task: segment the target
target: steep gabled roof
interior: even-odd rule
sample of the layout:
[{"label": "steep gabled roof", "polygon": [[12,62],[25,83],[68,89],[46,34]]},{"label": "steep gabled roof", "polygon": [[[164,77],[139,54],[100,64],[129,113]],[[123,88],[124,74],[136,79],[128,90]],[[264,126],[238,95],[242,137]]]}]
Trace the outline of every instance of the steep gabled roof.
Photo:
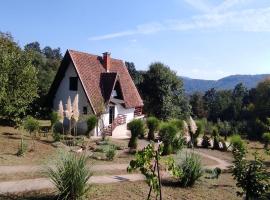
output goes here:
[{"label": "steep gabled roof", "polygon": [[118,79],[121,86],[122,93],[126,108],[138,107],[143,106],[143,102],[138,92],[132,79],[129,74],[127,69],[123,61],[121,60],[111,58],[111,63],[110,72],[106,72],[105,68],[103,66],[103,61],[101,56],[93,55],[86,53],[76,51],[72,50],[67,50],[60,67],[57,73],[54,81],[51,87],[49,94],[51,100],[52,100],[70,62],[74,64],[76,71],[86,94],[95,114],[101,111],[103,103],[107,103],[110,97],[113,86],[115,83],[116,79]]}]

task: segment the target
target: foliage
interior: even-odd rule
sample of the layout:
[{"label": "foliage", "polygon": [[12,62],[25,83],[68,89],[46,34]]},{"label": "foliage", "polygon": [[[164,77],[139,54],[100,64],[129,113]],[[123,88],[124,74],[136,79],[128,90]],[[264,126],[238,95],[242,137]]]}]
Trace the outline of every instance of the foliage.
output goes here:
[{"label": "foliage", "polygon": [[61,139],[61,134],[59,132],[55,131],[54,131],[52,135],[55,142],[59,142]]},{"label": "foliage", "polygon": [[23,138],[21,138],[20,143],[18,150],[16,154],[18,156],[24,156],[24,155],[27,150],[27,145],[24,141]]},{"label": "foliage", "polygon": [[244,149],[239,148],[241,149],[235,149],[233,152],[234,159],[233,164],[234,162],[233,174],[234,178],[237,182],[236,185],[241,188],[242,188],[243,192],[237,192],[238,195],[243,196],[245,193],[245,199],[249,200],[250,199],[258,199],[262,197],[268,190],[270,187],[269,180],[270,182],[269,173],[265,167],[262,159],[258,157],[257,153],[254,154],[254,160],[250,161],[245,160],[246,150]]},{"label": "foliage", "polygon": [[245,144],[240,135],[233,135],[232,137],[231,135],[230,141],[232,148],[233,146],[233,151],[237,150],[241,151],[246,149],[246,148]]},{"label": "foliage", "polygon": [[0,97],[0,115],[5,117],[10,120],[14,121],[25,116],[30,104],[31,104],[38,95],[37,92],[37,71],[30,61],[32,56],[29,52],[24,52],[19,46],[13,39],[11,35],[2,33],[0,31]]},{"label": "foliage", "polygon": [[159,127],[159,120],[157,118],[153,117],[149,117],[148,119],[147,117],[146,123],[149,130],[148,135],[148,139],[150,140],[154,140],[155,138],[155,132],[158,131]]},{"label": "foliage", "polygon": [[190,96],[190,103],[192,110],[193,115],[199,118],[202,118],[207,117],[207,110],[205,108],[203,97],[202,93],[196,92],[194,93]]},{"label": "foliage", "polygon": [[270,144],[270,132],[266,133],[264,133],[262,137],[262,138],[264,142],[264,148],[267,149],[268,149],[268,145]]},{"label": "foliage", "polygon": [[144,124],[142,120],[140,119],[134,119],[134,120],[128,123],[128,128],[131,132],[131,136],[128,146],[131,148],[136,149],[137,147],[137,140],[138,136],[143,136],[144,134]]},{"label": "foliage", "polygon": [[97,117],[94,115],[90,115],[92,116],[89,116],[87,120],[87,124],[88,132],[92,131],[95,127],[97,123]]},{"label": "foliage", "polygon": [[52,113],[51,111],[50,119],[52,128],[54,125],[55,124],[57,123],[59,119],[58,114],[57,112],[53,111]]},{"label": "foliage", "polygon": [[147,113],[151,115],[155,116],[160,119],[165,119],[167,120],[173,118],[183,118],[188,116],[190,112],[190,107],[184,93],[182,80],[177,77],[176,73],[172,71],[169,67],[159,62],[157,62],[150,65],[149,69],[144,75],[144,80],[140,87],[141,91],[144,101],[145,105],[144,107]]},{"label": "foliage", "polygon": [[69,200],[75,200],[82,199],[84,195],[88,192],[89,188],[87,182],[91,175],[87,166],[87,157],[83,155],[79,156],[71,153],[63,153],[55,162],[55,167],[48,167],[47,173],[51,180],[54,184],[58,191],[60,199]]},{"label": "foliage", "polygon": [[180,132],[183,130],[183,125],[184,127],[183,122],[183,120],[177,119],[173,119],[169,120],[169,123],[177,128],[177,131]]},{"label": "foliage", "polygon": [[107,159],[111,161],[112,160],[113,160],[116,154],[116,147],[113,145],[109,145],[105,150],[105,154]]},{"label": "foliage", "polygon": [[30,134],[31,136],[34,132],[35,135],[36,133],[39,129],[40,123],[39,125],[39,121],[30,116],[27,116],[23,123],[23,125],[24,129],[28,131]]},{"label": "foliage", "polygon": [[207,148],[211,146],[210,139],[211,138],[206,135],[204,135],[202,139],[202,141],[201,145],[203,148]]},{"label": "foliage", "polygon": [[160,138],[164,145],[163,154],[164,155],[168,155],[174,152],[178,151],[182,149],[184,145],[184,140],[182,136],[182,134],[177,131],[177,127],[169,122],[165,122],[167,123],[163,123],[160,129],[159,134]]},{"label": "foliage", "polygon": [[213,149],[218,150],[220,149],[219,143],[220,141],[219,135],[217,130],[216,127],[213,131],[213,136],[212,134],[213,138]]},{"label": "foliage", "polygon": [[179,182],[181,186],[185,187],[189,187],[194,185],[195,183],[203,174],[202,163],[201,165],[200,157],[194,153],[189,153],[191,154],[186,154],[184,158],[181,162],[181,163],[177,165],[173,159],[171,158],[166,162],[168,169],[172,174],[174,176],[179,179]]},{"label": "foliage", "polygon": [[153,163],[159,162],[158,161],[162,152],[162,146],[160,146],[159,150],[155,152],[155,148],[154,143],[150,143],[142,150],[137,152],[135,156],[135,159],[130,161],[130,163],[127,169],[128,172],[131,172],[137,169],[139,169],[142,174],[146,177],[146,181],[149,186],[153,188],[153,191],[157,194],[159,194],[159,191],[160,187],[157,174],[155,173],[155,169],[158,165],[153,166]]}]

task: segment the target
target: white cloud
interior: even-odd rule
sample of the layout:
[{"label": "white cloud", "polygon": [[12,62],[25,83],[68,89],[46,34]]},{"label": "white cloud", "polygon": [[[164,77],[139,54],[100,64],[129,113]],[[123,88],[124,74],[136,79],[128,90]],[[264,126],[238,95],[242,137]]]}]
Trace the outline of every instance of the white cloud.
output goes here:
[{"label": "white cloud", "polygon": [[[154,34],[163,31],[175,31],[202,30],[211,30],[213,31],[218,30],[231,31],[254,32],[270,32],[270,7],[265,7],[267,8],[249,9],[237,11],[217,12],[211,12],[199,15],[194,16],[187,20],[165,20],[161,22],[156,22],[143,24],[139,25],[134,29],[119,32],[97,36],[91,37],[90,36],[89,40],[101,40],[117,38],[126,36],[139,35],[145,35]],[[230,7],[238,3],[250,1],[248,0],[231,0],[224,3],[217,7],[218,10],[225,10]],[[196,0],[187,0],[191,2]]]},{"label": "white cloud", "polygon": [[194,8],[200,11],[205,12],[209,12],[213,7],[208,3],[204,0],[185,0],[185,2]]}]

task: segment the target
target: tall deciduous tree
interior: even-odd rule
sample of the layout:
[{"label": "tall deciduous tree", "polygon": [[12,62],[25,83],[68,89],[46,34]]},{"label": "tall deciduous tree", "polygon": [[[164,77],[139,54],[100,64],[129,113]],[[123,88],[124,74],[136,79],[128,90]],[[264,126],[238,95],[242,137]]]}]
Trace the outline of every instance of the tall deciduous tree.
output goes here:
[{"label": "tall deciduous tree", "polygon": [[190,108],[188,102],[185,97],[183,88],[183,84],[181,80],[177,76],[175,72],[171,71],[169,67],[159,62],[150,65],[149,69],[144,76],[144,80],[142,90],[144,100],[145,104],[145,108],[147,112],[161,119],[178,118],[182,118],[188,116],[190,112]]},{"label": "tall deciduous tree", "polygon": [[37,97],[37,71],[32,64],[31,53],[25,52],[20,48],[16,42],[14,42],[12,36],[4,33],[0,33],[0,116],[4,116],[11,120],[15,120],[23,116],[26,112],[30,103]]}]

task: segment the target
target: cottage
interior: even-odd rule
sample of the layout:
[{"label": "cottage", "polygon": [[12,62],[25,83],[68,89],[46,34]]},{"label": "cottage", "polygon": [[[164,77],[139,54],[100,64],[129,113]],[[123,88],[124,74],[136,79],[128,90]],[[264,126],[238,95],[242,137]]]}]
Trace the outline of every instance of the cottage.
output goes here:
[{"label": "cottage", "polygon": [[79,103],[80,121],[79,130],[86,131],[85,125],[86,127],[85,119],[92,114],[96,115],[99,119],[98,124],[93,133],[94,136],[101,136],[103,133],[115,137],[119,137],[127,135],[127,123],[136,118],[142,118],[142,112],[143,102],[129,73],[123,61],[121,60],[111,58],[108,52],[103,53],[103,56],[98,56],[72,50],[67,50],[49,92],[49,98],[51,106],[54,110],[58,110],[59,102],[62,101],[64,106],[70,96],[72,102],[78,93],[79,99]]}]

